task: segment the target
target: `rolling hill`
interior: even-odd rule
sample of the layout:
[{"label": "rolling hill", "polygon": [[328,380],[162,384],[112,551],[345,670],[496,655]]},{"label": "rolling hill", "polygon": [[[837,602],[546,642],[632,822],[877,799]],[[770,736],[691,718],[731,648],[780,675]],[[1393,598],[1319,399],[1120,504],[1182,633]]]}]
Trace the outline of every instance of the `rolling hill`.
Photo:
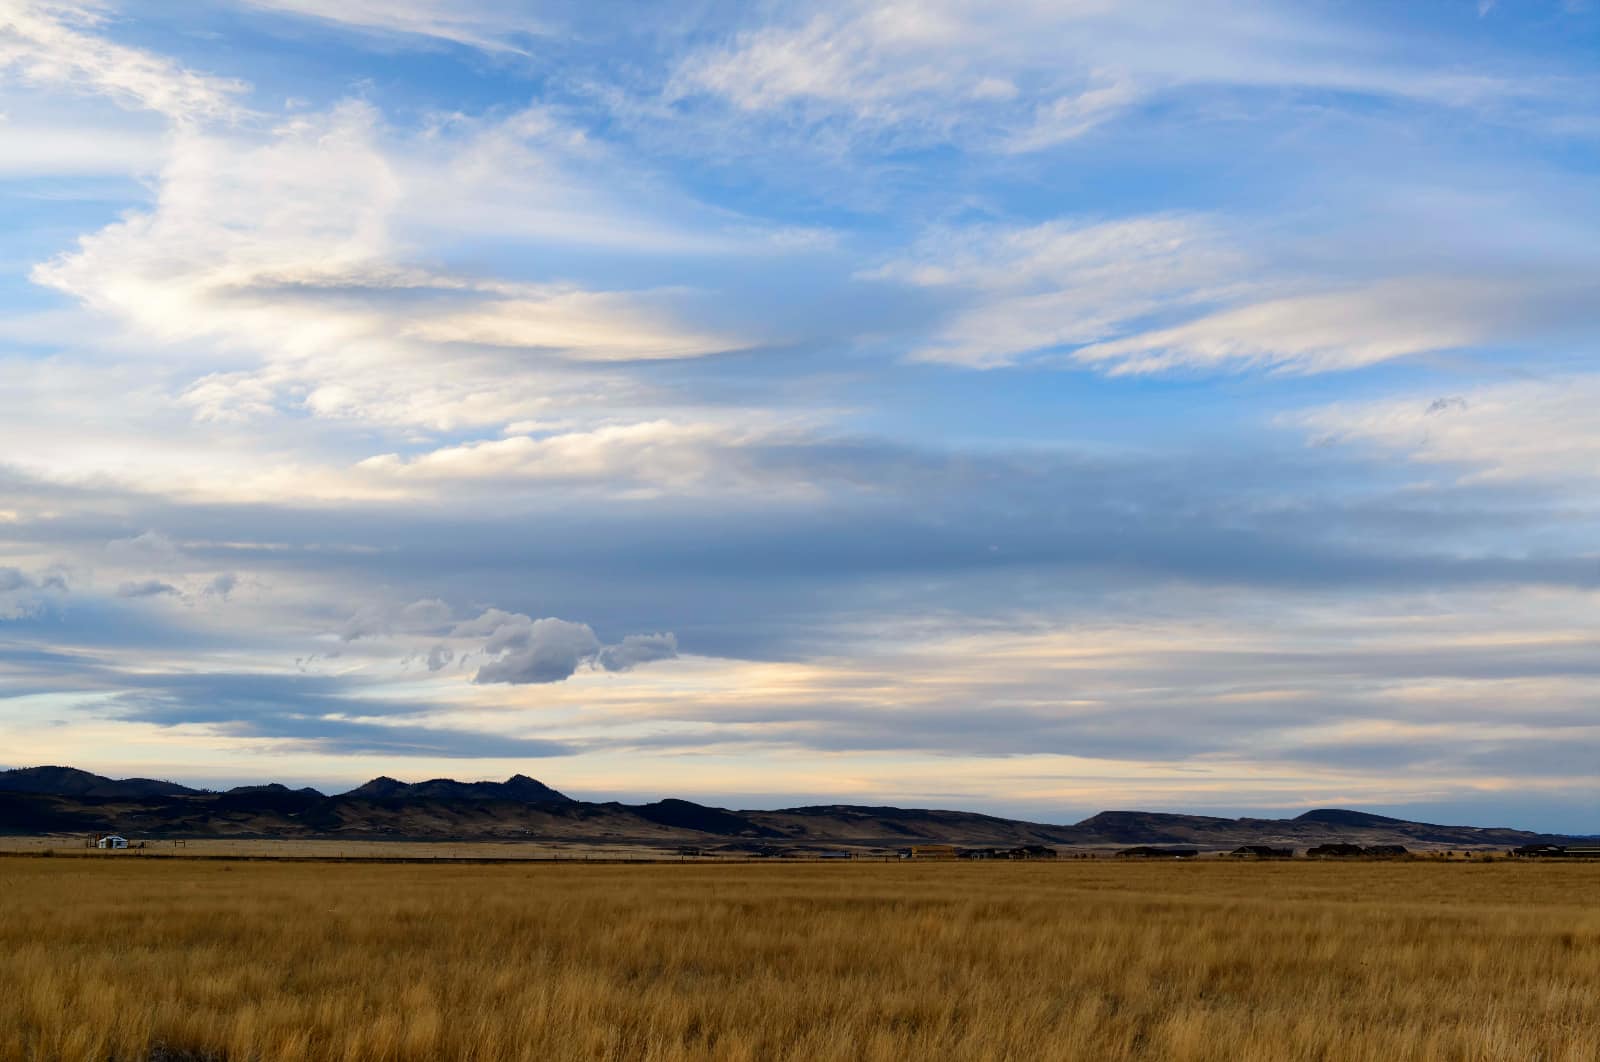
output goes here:
[{"label": "rolling hill", "polygon": [[1230,818],[1132,811],[1105,811],[1072,825],[1049,825],[960,811],[845,805],[821,805],[772,810],[729,810],[672,798],[641,805],[577,800],[522,774],[498,783],[435,779],[411,784],[382,776],[340,795],[268,783],[212,792],[152,779],[111,779],[67,767],[38,767],[0,772],[0,835],[117,832],[143,837],[340,838],[356,840],[504,841],[679,846],[757,852],[838,846],[891,849],[923,842],[982,847],[1036,845],[1079,847],[1168,844],[1220,850],[1246,844],[1302,847],[1327,843],[1402,844],[1415,848],[1500,848],[1541,842],[1562,843],[1570,838],[1509,829],[1428,824],[1342,809],[1318,809],[1290,819]]}]

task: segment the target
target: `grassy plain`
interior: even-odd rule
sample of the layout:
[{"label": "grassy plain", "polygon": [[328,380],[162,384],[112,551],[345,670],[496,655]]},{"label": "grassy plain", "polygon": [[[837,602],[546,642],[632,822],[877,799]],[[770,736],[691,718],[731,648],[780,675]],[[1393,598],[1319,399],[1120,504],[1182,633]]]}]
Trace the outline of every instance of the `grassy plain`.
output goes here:
[{"label": "grassy plain", "polygon": [[435,1059],[821,1059],[1592,1060],[1600,1049],[1600,866],[1499,863],[1284,864],[1168,863],[728,865],[401,865],[222,863],[121,858],[0,860],[0,1059],[430,1060]]}]

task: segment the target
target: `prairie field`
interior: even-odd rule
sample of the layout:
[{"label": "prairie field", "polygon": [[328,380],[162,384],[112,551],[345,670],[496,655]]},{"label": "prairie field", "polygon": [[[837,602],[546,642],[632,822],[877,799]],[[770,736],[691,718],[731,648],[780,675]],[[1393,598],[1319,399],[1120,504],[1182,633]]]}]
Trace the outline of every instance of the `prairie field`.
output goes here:
[{"label": "prairie field", "polygon": [[730,865],[365,865],[12,858],[0,860],[0,1060],[71,1060],[792,1059],[1593,1060],[1600,1051],[1600,866],[1507,863],[1166,863]]}]

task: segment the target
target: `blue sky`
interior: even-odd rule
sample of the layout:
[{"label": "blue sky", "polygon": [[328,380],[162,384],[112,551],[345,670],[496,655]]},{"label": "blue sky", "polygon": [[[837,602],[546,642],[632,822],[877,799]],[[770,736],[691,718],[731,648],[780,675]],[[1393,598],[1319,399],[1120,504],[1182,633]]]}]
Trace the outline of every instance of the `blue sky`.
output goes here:
[{"label": "blue sky", "polygon": [[1583,3],[886,3],[613,5],[351,0],[223,0],[185,5],[9,0],[0,12],[0,765],[63,764],[216,783],[274,779],[339,788],[374,775],[502,777],[519,770],[582,796],[679,796],[747,806],[819,799],[966,807],[1059,821],[1115,806],[1248,813],[1331,805],[1587,832],[1600,828],[1595,701],[1600,277],[1598,14]]}]

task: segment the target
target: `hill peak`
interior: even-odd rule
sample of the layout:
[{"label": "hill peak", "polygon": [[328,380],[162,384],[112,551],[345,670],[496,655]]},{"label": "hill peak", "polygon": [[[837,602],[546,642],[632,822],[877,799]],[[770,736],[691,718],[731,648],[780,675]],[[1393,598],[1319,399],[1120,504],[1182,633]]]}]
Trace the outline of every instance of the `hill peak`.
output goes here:
[{"label": "hill peak", "polygon": [[145,778],[114,779],[72,767],[48,765],[0,771],[0,791],[108,799],[128,799],[188,795],[196,795],[201,791],[170,782]]},{"label": "hill peak", "polygon": [[1293,821],[1359,827],[1368,827],[1391,826],[1409,823],[1405,820],[1354,810],[1329,808],[1308,811],[1296,817]]},{"label": "hill peak", "polygon": [[387,801],[402,800],[501,800],[528,803],[572,803],[571,798],[537,780],[517,773],[504,782],[481,781],[463,782],[447,778],[437,778],[410,784],[387,776],[380,776],[344,794],[346,798]]}]

